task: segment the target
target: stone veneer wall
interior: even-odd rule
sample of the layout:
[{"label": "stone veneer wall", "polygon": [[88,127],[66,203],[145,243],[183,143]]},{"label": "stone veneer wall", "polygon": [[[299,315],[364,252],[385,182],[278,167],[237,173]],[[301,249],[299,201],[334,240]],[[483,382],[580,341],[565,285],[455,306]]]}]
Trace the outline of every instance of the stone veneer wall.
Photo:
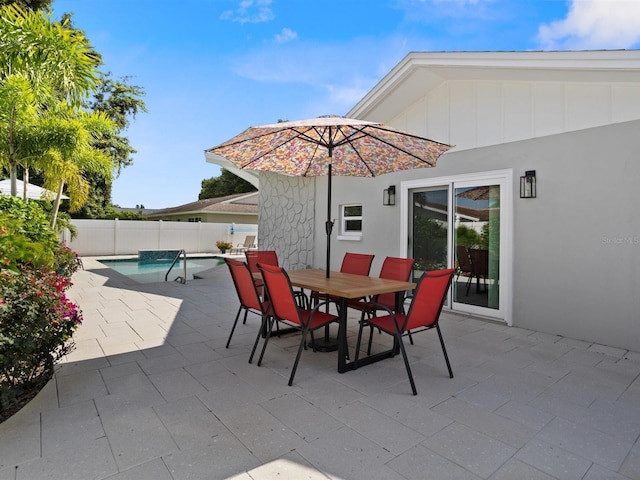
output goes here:
[{"label": "stone veneer wall", "polygon": [[259,248],[266,250],[276,250],[281,266],[290,269],[302,269],[313,265],[315,200],[315,179],[306,177],[293,177],[265,172],[260,172],[259,222]]}]

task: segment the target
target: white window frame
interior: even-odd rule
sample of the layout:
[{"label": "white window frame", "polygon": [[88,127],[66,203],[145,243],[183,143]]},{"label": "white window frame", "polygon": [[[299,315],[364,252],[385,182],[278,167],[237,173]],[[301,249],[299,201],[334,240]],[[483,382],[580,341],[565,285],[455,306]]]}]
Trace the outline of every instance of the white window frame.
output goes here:
[{"label": "white window frame", "polygon": [[361,240],[362,236],[362,228],[358,231],[347,231],[347,221],[355,220],[359,220],[363,223],[363,215],[355,216],[347,216],[345,213],[346,208],[356,206],[361,208],[364,213],[364,207],[362,203],[352,203],[348,204],[340,205],[340,224],[339,235],[337,236],[337,240],[357,241]]}]

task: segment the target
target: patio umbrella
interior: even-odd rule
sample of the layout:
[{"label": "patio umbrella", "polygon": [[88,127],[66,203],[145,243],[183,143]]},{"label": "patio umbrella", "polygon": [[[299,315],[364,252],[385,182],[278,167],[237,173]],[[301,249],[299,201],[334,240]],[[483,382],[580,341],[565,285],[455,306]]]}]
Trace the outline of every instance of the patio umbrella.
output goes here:
[{"label": "patio umbrella", "polygon": [[457,197],[462,198],[466,198],[472,200],[488,200],[490,196],[499,194],[499,187],[493,185],[491,186],[485,186],[473,187],[465,190],[457,194]]},{"label": "patio umbrella", "polygon": [[328,176],[327,220],[325,224],[327,243],[326,276],[330,277],[330,238],[333,226],[331,219],[331,180],[333,175],[371,177],[402,170],[435,166],[437,158],[448,150],[451,146],[397,130],[380,123],[334,116],[326,116],[310,119],[252,127],[218,146],[207,151],[225,158],[241,169],[268,171],[293,176]]}]

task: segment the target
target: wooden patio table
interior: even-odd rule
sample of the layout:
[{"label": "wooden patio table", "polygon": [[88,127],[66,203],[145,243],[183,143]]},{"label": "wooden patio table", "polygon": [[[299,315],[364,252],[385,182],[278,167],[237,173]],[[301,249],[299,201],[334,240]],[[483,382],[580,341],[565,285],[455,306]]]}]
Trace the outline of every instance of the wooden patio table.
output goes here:
[{"label": "wooden patio table", "polygon": [[[347,313],[348,301],[379,294],[390,293],[396,293],[396,310],[400,310],[403,299],[402,292],[415,288],[415,283],[331,271],[330,278],[326,278],[326,270],[319,269],[287,270],[292,285],[298,287],[332,295],[339,298],[338,364],[338,372],[343,373],[354,369],[354,362],[348,362],[347,327]],[[366,357],[358,360],[358,367],[378,361],[397,354],[395,343],[394,347],[390,350]]]}]

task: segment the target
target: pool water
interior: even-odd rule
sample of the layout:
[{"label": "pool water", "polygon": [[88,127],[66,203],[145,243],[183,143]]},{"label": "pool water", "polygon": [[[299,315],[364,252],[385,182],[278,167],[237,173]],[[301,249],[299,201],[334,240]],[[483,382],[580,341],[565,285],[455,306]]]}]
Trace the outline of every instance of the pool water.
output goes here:
[{"label": "pool water", "polygon": [[[173,260],[165,260],[149,263],[140,263],[138,259],[99,260],[101,263],[139,283],[147,283],[164,282],[166,274]],[[187,271],[186,281],[193,280],[195,275],[199,273],[216,267],[224,263],[223,259],[212,257],[188,257],[186,265]],[[184,261],[182,259],[174,265],[166,281],[174,281],[177,277],[181,277],[184,273],[183,269]]]}]

